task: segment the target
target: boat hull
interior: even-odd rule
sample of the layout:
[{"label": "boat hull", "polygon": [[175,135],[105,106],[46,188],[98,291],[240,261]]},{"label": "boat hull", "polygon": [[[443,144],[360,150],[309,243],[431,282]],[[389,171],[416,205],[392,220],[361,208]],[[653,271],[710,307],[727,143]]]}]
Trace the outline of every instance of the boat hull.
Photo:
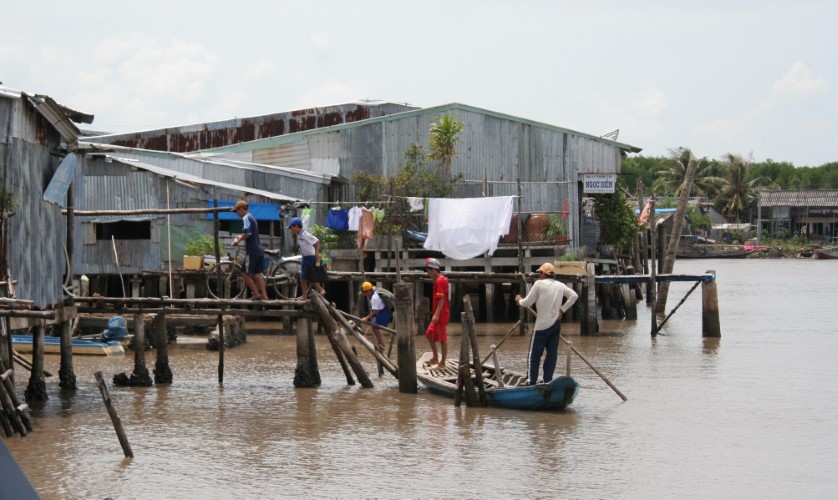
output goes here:
[{"label": "boat hull", "polygon": [[[483,374],[486,398],[489,406],[501,408],[527,410],[561,410],[572,404],[579,391],[579,385],[572,377],[564,376],[557,377],[548,383],[538,384],[533,386],[521,385],[500,385],[494,372],[494,368],[488,365],[484,365]],[[443,369],[432,370],[423,364],[430,358],[430,353],[426,353],[417,364],[417,377],[430,392],[453,398],[456,392],[456,362],[449,360],[448,366]],[[509,372],[504,372],[501,378],[522,383],[526,378],[522,375]]]},{"label": "boat hull", "polygon": [[832,259],[838,259],[838,247],[828,247],[815,250],[815,258],[823,260]]},{"label": "boat hull", "polygon": [[[76,339],[72,339],[72,353],[75,355],[102,355],[107,356],[124,354],[124,348],[121,342],[116,341],[102,342],[90,340]],[[33,337],[28,335],[12,335],[12,342],[14,349],[20,353],[31,353],[33,350]],[[44,350],[45,354],[60,354],[60,337],[44,336]]]}]

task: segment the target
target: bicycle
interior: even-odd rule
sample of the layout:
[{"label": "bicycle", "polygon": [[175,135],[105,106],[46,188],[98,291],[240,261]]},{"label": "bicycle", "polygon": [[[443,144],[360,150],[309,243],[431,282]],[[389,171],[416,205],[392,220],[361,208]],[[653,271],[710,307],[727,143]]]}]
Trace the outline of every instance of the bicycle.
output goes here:
[{"label": "bicycle", "polygon": [[[296,299],[300,273],[302,256],[298,255],[282,258],[280,250],[265,250],[265,255],[269,257],[270,262],[267,269],[261,273],[267,288],[273,290],[277,297],[283,299]],[[243,260],[240,256],[242,250],[237,247],[235,255],[228,254],[226,259],[214,265],[208,270],[206,281],[208,292],[213,298],[225,298],[236,299],[244,294],[246,287],[242,274],[243,268]],[[220,270],[220,288],[218,279]]]}]

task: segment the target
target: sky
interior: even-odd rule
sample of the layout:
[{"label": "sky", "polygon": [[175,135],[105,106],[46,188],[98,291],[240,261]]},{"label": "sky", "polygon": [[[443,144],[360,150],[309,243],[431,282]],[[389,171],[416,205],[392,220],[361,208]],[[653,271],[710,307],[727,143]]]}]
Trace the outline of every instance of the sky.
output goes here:
[{"label": "sky", "polygon": [[456,102],[599,136],[620,129],[617,141],[641,148],[644,156],[667,156],[672,148],[689,147],[697,157],[720,158],[729,153],[805,167],[838,161],[838,2],[831,0],[620,1],[436,0],[269,1],[201,2],[147,0],[140,2],[30,0],[0,7],[0,81],[5,87],[48,95],[67,107],[95,115],[94,123],[81,128],[113,132],[125,132],[275,113],[370,98],[427,107]]}]

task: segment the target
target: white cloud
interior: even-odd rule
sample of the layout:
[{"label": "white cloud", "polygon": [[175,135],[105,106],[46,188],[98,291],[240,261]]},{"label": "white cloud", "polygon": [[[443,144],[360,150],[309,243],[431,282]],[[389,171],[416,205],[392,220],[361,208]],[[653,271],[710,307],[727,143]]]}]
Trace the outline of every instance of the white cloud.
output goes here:
[{"label": "white cloud", "polygon": [[826,79],[822,76],[816,75],[804,64],[798,61],[794,63],[790,69],[777,81],[773,84],[772,91],[772,97],[777,98],[782,98],[786,97],[791,98],[804,97],[816,94],[826,89],[828,86]]},{"label": "white cloud", "polygon": [[319,32],[311,35],[311,39],[312,45],[316,50],[321,51],[325,51],[330,50],[332,46],[331,41],[327,33],[323,32]]},{"label": "white cloud", "polygon": [[655,87],[649,87],[643,89],[634,96],[631,101],[631,108],[640,113],[647,116],[655,116],[660,114],[666,108],[667,102],[667,97],[665,92],[659,88]]}]

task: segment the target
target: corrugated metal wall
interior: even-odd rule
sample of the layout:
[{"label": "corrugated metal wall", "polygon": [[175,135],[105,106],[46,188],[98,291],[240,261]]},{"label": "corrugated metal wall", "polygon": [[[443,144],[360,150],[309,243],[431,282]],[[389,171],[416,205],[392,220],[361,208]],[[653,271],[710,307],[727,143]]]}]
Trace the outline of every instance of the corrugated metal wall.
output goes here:
[{"label": "corrugated metal wall", "polygon": [[45,307],[60,303],[63,293],[62,287],[65,261],[63,246],[66,239],[65,221],[59,207],[43,201],[43,192],[61,160],[58,155],[52,154],[60,145],[60,135],[25,99],[11,99],[0,97],[0,160],[3,164],[2,171],[6,173],[5,185],[7,190],[13,194],[16,206],[14,215],[6,221],[7,234],[8,262],[12,278],[17,280],[16,291],[17,298],[33,300],[38,307]]}]

